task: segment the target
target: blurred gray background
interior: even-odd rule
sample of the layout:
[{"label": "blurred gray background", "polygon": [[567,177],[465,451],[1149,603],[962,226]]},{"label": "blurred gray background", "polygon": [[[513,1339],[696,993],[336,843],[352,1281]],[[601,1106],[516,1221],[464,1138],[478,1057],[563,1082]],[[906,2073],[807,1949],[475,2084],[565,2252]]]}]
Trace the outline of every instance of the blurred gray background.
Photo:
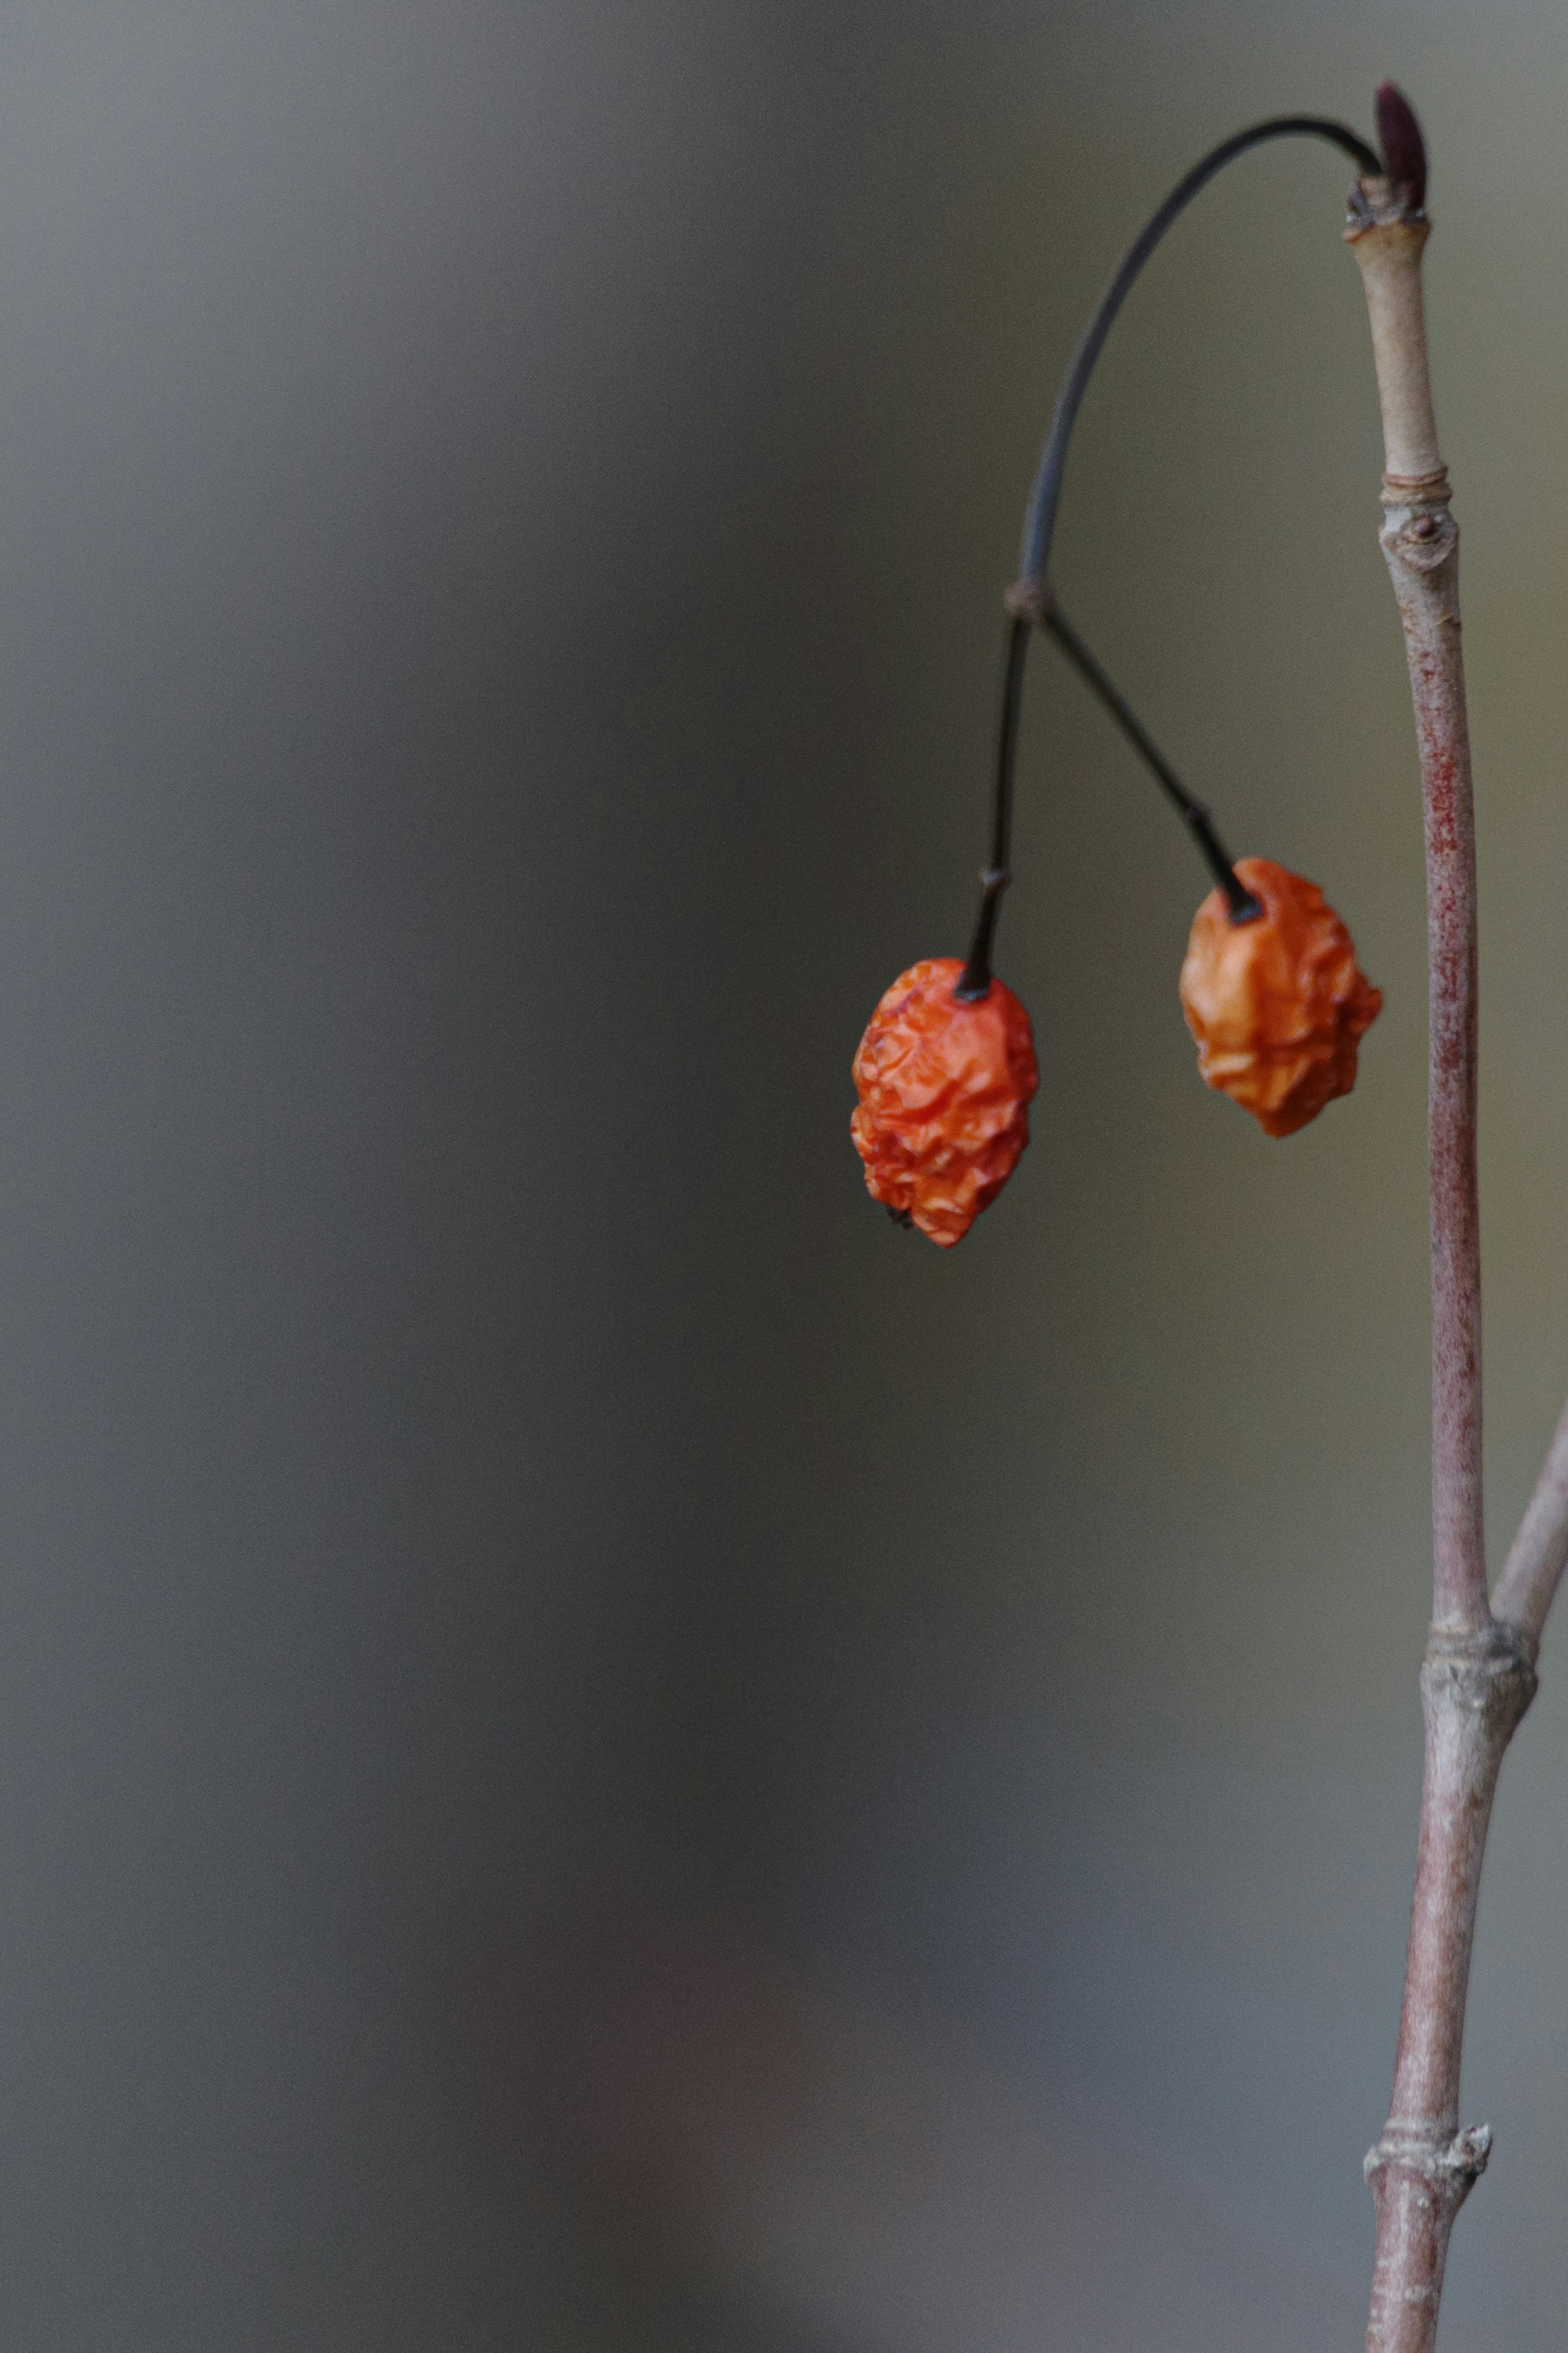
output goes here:
[{"label": "blurred gray background", "polygon": [[[1331,7],[442,0],[18,0],[0,12],[0,2311],[7,2353],[1123,2353],[1358,2345],[1372,2239],[1359,2162],[1386,2108],[1413,1856],[1427,1563],[1423,924],[1417,791],[1401,642],[1375,537],[1380,443],[1360,283],[1340,239],[1347,166],[1306,144],[1247,159],[1174,233],[1119,326],[1074,450],[1056,568],[1064,600],[1233,839],[1321,881],[1387,996],[1354,1097],[1282,1146],[1198,1083],[1173,982],[1204,877],[1182,830],[1047,644],[1034,657],[1003,973],[1033,1009],[1044,1072],[1032,1149],[1001,1203],[953,1255],[894,1230],[867,1199],[847,1134],[851,1051],[880,988],[917,956],[962,951],[983,839],[1003,587],[1058,370],[1121,246],[1202,147],[1261,112],[1322,110],[1366,129],[1381,76],[1410,91],[1433,152],[1428,293],[1440,421],[1461,515],[1482,865],[1490,1527],[1500,1558],[1568,1385],[1568,1050],[1563,1019],[1568,30],[1552,2]],[[1500,1794],[1477,1957],[1465,2104],[1498,2152],[1455,2237],[1444,2342],[1544,2353],[1568,2321],[1561,2152],[1568,2103],[1568,1658],[1560,1624]]]}]

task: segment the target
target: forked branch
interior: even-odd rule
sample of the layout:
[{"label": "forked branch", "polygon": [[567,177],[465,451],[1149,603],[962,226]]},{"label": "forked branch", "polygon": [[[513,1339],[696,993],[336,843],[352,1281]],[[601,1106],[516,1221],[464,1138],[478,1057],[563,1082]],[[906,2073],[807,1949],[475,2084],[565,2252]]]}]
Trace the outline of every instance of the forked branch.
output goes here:
[{"label": "forked branch", "polygon": [[1535,1489],[1493,1595],[1495,1614],[1538,1642],[1568,1558],[1568,1409],[1565,1405]]}]

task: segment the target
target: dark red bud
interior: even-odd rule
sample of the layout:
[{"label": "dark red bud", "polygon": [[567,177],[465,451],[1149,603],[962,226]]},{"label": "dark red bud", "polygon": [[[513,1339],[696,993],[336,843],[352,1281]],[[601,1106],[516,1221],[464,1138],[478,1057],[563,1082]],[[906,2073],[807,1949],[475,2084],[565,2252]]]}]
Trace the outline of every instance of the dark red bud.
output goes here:
[{"label": "dark red bud", "polygon": [[1402,193],[1406,206],[1414,212],[1424,208],[1427,172],[1426,153],[1418,121],[1406,99],[1394,83],[1386,81],[1377,88],[1374,103],[1377,131],[1389,178]]}]

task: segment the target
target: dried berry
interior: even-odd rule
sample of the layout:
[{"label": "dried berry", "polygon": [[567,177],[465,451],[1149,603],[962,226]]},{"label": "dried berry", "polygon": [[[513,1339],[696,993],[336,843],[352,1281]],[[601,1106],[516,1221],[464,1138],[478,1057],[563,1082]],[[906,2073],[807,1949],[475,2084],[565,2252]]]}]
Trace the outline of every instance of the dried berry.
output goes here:
[{"label": "dried berry", "polygon": [[1349,932],[1316,886],[1264,858],[1238,860],[1235,872],[1262,904],[1262,916],[1242,923],[1233,922],[1224,892],[1216,890],[1202,903],[1194,923],[1178,985],[1184,1014],[1198,1045],[1200,1075],[1254,1115],[1268,1134],[1281,1138],[1306,1125],[1331,1099],[1350,1092],[1356,1079],[1358,1041],[1382,1008],[1382,994],[1361,974]]},{"label": "dried berry", "polygon": [[1038,1088],[1038,1073],[1028,1015],[1016,997],[994,978],[984,998],[964,1002],[952,994],[964,967],[960,958],[928,959],[903,972],[879,1000],[857,1052],[852,1071],[860,1102],[850,1121],[854,1144],[866,1166],[867,1188],[901,1222],[911,1223],[945,1249],[957,1243],[1005,1183],[1028,1141],[1027,1104]]}]

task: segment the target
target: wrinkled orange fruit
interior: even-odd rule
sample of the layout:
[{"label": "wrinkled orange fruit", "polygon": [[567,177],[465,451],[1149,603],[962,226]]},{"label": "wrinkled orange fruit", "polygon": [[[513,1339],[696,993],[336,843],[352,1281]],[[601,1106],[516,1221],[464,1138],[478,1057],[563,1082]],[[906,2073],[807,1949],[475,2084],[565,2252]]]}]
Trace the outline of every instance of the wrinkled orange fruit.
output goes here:
[{"label": "wrinkled orange fruit", "polygon": [[1028,1141],[1027,1105],[1039,1085],[1029,1016],[1016,996],[994,977],[984,998],[968,1003],[952,994],[964,967],[961,959],[949,957],[926,960],[903,972],[881,997],[861,1040],[852,1070],[860,1102],[851,1119],[851,1136],[865,1165],[867,1187],[900,1221],[914,1225],[944,1249],[957,1243],[1005,1183]]},{"label": "wrinkled orange fruit", "polygon": [[1350,1092],[1356,1080],[1359,1040],[1383,1007],[1382,994],[1361,974],[1350,934],[1318,887],[1264,858],[1238,860],[1234,871],[1263,906],[1260,917],[1239,924],[1232,921],[1226,895],[1218,888],[1203,902],[1194,922],[1178,989],[1187,1025],[1197,1041],[1202,1078],[1251,1113],[1268,1134],[1282,1138],[1310,1123],[1334,1098]]}]

